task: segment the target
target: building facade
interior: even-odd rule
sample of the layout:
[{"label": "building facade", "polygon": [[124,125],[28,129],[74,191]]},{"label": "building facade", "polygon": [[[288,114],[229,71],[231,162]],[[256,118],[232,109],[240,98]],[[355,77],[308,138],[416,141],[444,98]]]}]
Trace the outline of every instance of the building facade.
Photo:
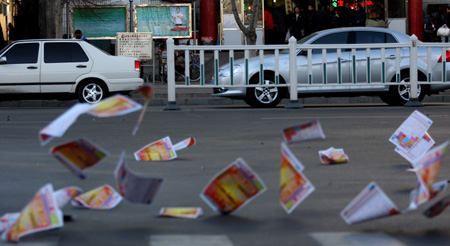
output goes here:
[{"label": "building facade", "polygon": [[9,12],[9,4],[8,2],[4,0],[0,0],[0,50],[2,47],[2,39],[5,45],[8,39],[7,27],[8,23],[8,17],[11,15],[7,12]]},{"label": "building facade", "polygon": [[[136,10],[138,6],[155,6],[183,4],[191,4],[191,11],[188,17],[192,20],[190,29],[198,39],[198,43],[214,44],[218,41],[223,44],[246,44],[245,38],[236,23],[231,7],[231,0],[171,0],[167,1],[155,0],[56,0],[57,8],[61,8],[59,19],[61,24],[54,28],[58,29],[53,37],[33,31],[43,27],[38,27],[39,17],[35,10],[28,12],[18,7],[25,0],[0,0],[0,17],[1,33],[4,39],[8,39],[7,24],[11,23],[23,34],[21,38],[51,38],[72,37],[78,22],[83,21],[82,17],[77,19],[75,9],[92,7],[105,8],[113,6],[123,9],[121,19],[122,25],[126,25],[125,31],[139,31],[143,24],[138,22]],[[285,18],[292,12],[295,6],[306,7],[309,3],[317,9],[321,6],[326,10],[330,5],[341,9],[347,1],[352,7],[356,4],[361,4],[366,12],[366,26],[382,26],[409,34],[416,34],[420,39],[424,21],[431,15],[439,15],[442,20],[445,15],[445,9],[449,4],[448,0],[358,0],[261,0],[261,7],[257,21],[256,29],[258,36],[258,44],[264,43],[264,10],[275,10]],[[249,17],[252,11],[253,0],[235,0],[239,17],[245,26],[249,25]],[[92,36],[86,33],[92,39],[101,39],[106,37],[98,36]],[[27,1],[28,3],[34,2],[39,6],[39,1]],[[111,14],[119,14],[116,10]],[[95,19],[85,19],[89,22]],[[49,13],[40,13],[41,16]]]}]

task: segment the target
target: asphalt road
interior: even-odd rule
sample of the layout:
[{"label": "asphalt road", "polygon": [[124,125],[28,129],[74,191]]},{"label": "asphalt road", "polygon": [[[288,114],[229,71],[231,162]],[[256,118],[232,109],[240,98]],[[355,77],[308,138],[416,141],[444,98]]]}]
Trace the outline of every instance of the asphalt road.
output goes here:
[{"label": "asphalt road", "polygon": [[[427,204],[410,213],[384,218],[355,225],[347,225],[339,215],[342,209],[371,181],[375,181],[402,211],[409,205],[409,194],[417,182],[415,174],[405,170],[410,166],[403,158],[394,152],[394,145],[387,140],[401,123],[416,109],[429,116],[434,122],[429,132],[438,145],[450,139],[450,105],[441,104],[415,108],[378,106],[307,107],[301,110],[288,110],[282,107],[271,109],[256,109],[243,106],[184,106],[181,111],[162,111],[162,107],[149,107],[137,136],[131,135],[138,113],[112,118],[102,119],[83,114],[63,137],[54,140],[44,147],[39,145],[38,131],[66,110],[66,108],[0,108],[0,213],[20,211],[42,185],[52,183],[55,189],[75,185],[87,191],[105,184],[115,186],[113,172],[122,151],[126,152],[127,163],[136,173],[164,178],[165,182],[154,202],[149,205],[133,204],[123,200],[114,210],[102,211],[79,209],[67,206],[62,211],[74,217],[74,221],[65,223],[64,228],[23,237],[20,245],[94,245],[324,245],[450,245],[450,210],[431,220],[421,214],[432,204]],[[279,203],[279,181],[281,129],[315,119],[320,120],[327,139],[288,145],[305,167],[304,173],[317,189],[292,213],[287,215]],[[199,194],[210,179],[219,171],[241,156],[262,178],[268,190],[243,208],[227,216],[217,214],[202,201]],[[108,151],[110,155],[100,163],[86,171],[88,177],[84,180],[77,178],[48,153],[54,145],[77,139],[82,136],[87,137]],[[196,137],[196,146],[178,152],[178,159],[169,162],[143,163],[134,161],[133,153],[144,145],[169,135],[174,143],[188,137]],[[194,220],[157,217],[160,207],[191,206],[204,208],[204,215]],[[331,147],[344,148],[350,159],[348,164],[326,166],[319,163],[318,151]],[[450,158],[446,157],[436,180],[450,179]]]}]

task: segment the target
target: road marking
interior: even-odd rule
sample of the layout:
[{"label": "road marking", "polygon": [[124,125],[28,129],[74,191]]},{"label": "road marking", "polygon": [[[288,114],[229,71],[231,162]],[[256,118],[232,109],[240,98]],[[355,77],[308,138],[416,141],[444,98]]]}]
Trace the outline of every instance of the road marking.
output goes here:
[{"label": "road marking", "polygon": [[226,235],[151,235],[150,237],[149,246],[181,246],[179,245],[188,246],[233,246],[233,244]]},{"label": "road marking", "polygon": [[406,246],[406,245],[389,235],[382,233],[371,233],[349,232],[330,232],[328,233],[311,233],[310,235],[323,246],[378,246],[382,245],[393,246]]}]

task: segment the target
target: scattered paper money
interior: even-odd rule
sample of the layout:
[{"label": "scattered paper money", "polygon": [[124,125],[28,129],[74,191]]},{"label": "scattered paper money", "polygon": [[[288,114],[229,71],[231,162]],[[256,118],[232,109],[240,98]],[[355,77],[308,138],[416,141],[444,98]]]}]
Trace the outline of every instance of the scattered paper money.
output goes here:
[{"label": "scattered paper money", "polygon": [[125,162],[125,153],[123,153],[114,173],[117,184],[119,194],[127,200],[131,202],[149,204],[153,201],[163,182],[163,179],[143,176],[136,174],[129,170]]},{"label": "scattered paper money", "polygon": [[52,153],[54,157],[58,160],[71,171],[75,175],[82,179],[86,178],[86,174],[82,170],[90,167],[96,164],[108,155],[106,151],[92,142],[84,138],[80,138],[79,140],[73,141],[53,147],[50,152]]},{"label": "scattered paper money", "polygon": [[247,165],[243,159],[239,158],[221,171],[208,183],[201,193],[201,198],[214,210],[223,214],[228,214],[247,204],[257,196],[263,193],[266,189],[266,188],[263,182],[255,172]]},{"label": "scattered paper money", "polygon": [[203,213],[202,208],[198,207],[165,207],[160,209],[159,216],[164,217],[187,218],[190,219],[195,219],[202,215]]},{"label": "scattered paper money", "polygon": [[143,147],[134,153],[135,159],[138,161],[166,161],[176,159],[177,155],[176,151],[179,151],[188,147],[194,146],[196,142],[195,139],[191,137],[181,141],[173,146],[170,137],[166,137],[159,140],[151,143]]},{"label": "scattered paper money", "polygon": [[59,208],[61,209],[66,205],[73,199],[77,196],[82,193],[82,189],[78,187],[71,186],[69,187],[63,188],[56,191],[55,191],[54,195]]},{"label": "scattered paper money", "polygon": [[437,216],[443,212],[450,204],[450,195],[448,195],[446,196],[434,204],[424,212],[424,215],[429,218],[433,218]]},{"label": "scattered paper money", "polygon": [[0,217],[0,233],[1,233],[9,229],[16,221],[20,216],[20,212],[16,212],[14,213],[7,213]]},{"label": "scattered paper money", "polygon": [[281,205],[285,211],[289,214],[305,199],[315,190],[315,188],[302,172],[303,166],[298,160],[292,153],[285,143],[281,143],[281,158],[280,181],[280,201]]},{"label": "scattered paper money", "polygon": [[381,188],[379,188],[375,182],[372,182],[362,190],[344,209],[341,213],[341,217],[344,219],[347,224],[353,224],[365,221],[393,215],[399,214],[400,212],[394,204],[384,192]]},{"label": "scattered paper money", "polygon": [[97,117],[107,117],[118,116],[134,112],[141,109],[141,105],[128,98],[121,95],[115,95],[95,104],[80,103],[76,104],[45,127],[39,132],[39,138],[41,145],[45,145],[56,137],[62,137],[67,130],[77,119],[81,114],[88,113]]},{"label": "scattered paper money", "polygon": [[309,122],[303,124],[290,127],[283,129],[283,135],[284,139],[287,143],[291,143],[305,141],[309,140],[324,139],[326,138],[324,134],[320,123],[317,119],[313,121]]},{"label": "scattered paper money", "polygon": [[93,209],[104,210],[111,209],[117,206],[123,198],[109,185],[104,185],[97,188],[80,195],[76,197],[72,200],[72,205],[76,207]]},{"label": "scattered paper money", "polygon": [[14,242],[18,242],[20,238],[26,235],[38,232],[59,228],[63,226],[63,216],[54,195],[53,186],[48,184],[39,189],[39,190],[25,208],[20,213],[20,215],[12,226],[2,234],[2,239]]},{"label": "scattered paper money", "polygon": [[347,163],[349,160],[348,156],[345,154],[343,149],[336,149],[333,147],[328,148],[330,149],[319,151],[319,155],[320,159],[323,164],[338,164]]},{"label": "scattered paper money", "polygon": [[394,133],[390,138],[389,141],[395,145],[401,150],[408,152],[421,140],[426,133],[430,127],[432,125],[433,121],[418,111],[416,109],[400,126]]},{"label": "scattered paper money", "polygon": [[411,147],[409,151],[405,151],[403,148],[396,147],[394,150],[411,163],[413,163],[414,162],[426,153],[435,143],[434,141],[428,133],[427,133],[412,147]]}]

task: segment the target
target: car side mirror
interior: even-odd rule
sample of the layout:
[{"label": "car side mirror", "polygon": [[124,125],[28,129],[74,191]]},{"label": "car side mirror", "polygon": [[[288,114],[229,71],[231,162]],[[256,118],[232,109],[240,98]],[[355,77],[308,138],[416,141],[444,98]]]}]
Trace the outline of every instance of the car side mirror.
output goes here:
[{"label": "car side mirror", "polygon": [[7,58],[5,57],[0,57],[0,64],[7,64]]}]

